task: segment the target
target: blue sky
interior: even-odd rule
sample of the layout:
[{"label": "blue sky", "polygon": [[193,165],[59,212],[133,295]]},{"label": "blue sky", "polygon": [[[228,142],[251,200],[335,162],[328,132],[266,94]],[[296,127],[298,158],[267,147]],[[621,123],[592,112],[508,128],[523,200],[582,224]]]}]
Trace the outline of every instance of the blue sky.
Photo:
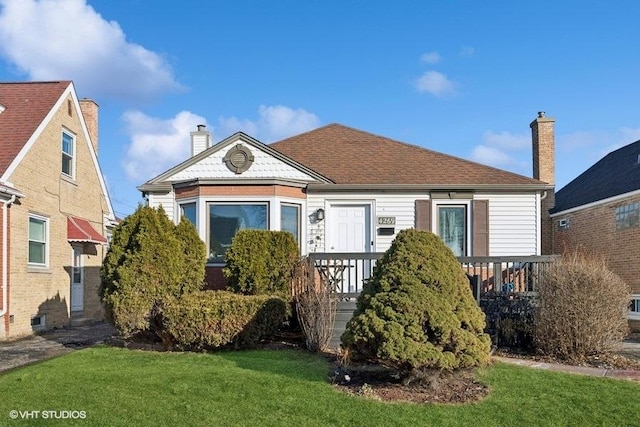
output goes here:
[{"label": "blue sky", "polygon": [[204,123],[219,141],[240,129],[266,143],[335,122],[471,160],[531,176],[530,123],[541,109],[556,120],[556,184],[560,189],[609,151],[640,139],[640,2],[632,1],[468,1],[313,1],[25,0],[0,0],[0,81],[73,80],[80,98],[93,98],[100,106],[99,157],[117,215],[130,214],[142,199],[135,186],[189,157],[189,132]]}]

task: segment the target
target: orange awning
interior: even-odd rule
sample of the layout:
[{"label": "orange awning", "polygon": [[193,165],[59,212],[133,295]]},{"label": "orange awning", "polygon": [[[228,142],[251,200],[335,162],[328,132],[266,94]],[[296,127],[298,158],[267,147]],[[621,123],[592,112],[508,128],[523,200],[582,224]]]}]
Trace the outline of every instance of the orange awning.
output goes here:
[{"label": "orange awning", "polygon": [[68,241],[71,242],[96,243],[97,244],[107,244],[106,238],[96,231],[87,220],[71,216],[67,216]]}]

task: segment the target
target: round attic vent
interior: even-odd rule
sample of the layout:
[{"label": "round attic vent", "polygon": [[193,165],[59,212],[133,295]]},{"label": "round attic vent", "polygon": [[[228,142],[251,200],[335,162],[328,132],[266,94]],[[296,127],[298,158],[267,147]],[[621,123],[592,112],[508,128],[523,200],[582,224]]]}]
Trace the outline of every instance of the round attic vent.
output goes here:
[{"label": "round attic vent", "polygon": [[253,162],[254,158],[250,150],[246,147],[240,144],[238,144],[230,149],[226,154],[223,160],[228,168],[233,172],[239,175],[249,169]]}]

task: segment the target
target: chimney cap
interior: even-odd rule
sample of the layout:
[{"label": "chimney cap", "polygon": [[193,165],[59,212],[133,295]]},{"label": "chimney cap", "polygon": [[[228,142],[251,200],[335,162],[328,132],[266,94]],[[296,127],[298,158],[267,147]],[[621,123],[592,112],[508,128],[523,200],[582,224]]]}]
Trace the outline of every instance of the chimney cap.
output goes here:
[{"label": "chimney cap", "polygon": [[538,113],[538,117],[541,118],[545,117],[545,112],[543,111],[539,111]]},{"label": "chimney cap", "polygon": [[203,124],[199,124],[198,126],[197,124],[197,131],[201,132],[204,131],[205,131],[206,127],[207,126]]}]

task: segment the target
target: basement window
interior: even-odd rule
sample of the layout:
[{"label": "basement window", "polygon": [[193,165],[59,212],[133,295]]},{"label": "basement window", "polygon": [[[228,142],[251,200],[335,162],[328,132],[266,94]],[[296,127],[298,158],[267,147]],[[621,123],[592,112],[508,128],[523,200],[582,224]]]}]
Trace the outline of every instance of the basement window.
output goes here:
[{"label": "basement window", "polygon": [[35,316],[31,318],[31,324],[32,330],[40,330],[45,329],[46,325],[45,319],[45,315],[38,315],[40,316]]},{"label": "basement window", "polygon": [[635,294],[637,295],[632,295],[630,304],[629,308],[628,319],[636,320],[640,320],[640,295]]}]

